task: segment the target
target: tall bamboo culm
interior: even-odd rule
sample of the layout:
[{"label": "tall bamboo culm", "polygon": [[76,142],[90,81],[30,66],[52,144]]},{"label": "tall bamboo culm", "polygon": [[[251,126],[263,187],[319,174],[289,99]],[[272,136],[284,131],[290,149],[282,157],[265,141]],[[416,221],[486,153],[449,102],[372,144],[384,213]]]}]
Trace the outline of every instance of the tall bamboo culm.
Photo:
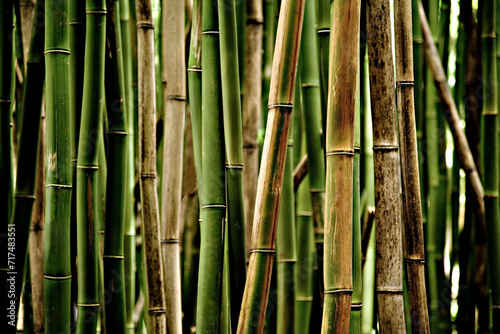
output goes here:
[{"label": "tall bamboo culm", "polygon": [[403,197],[403,209],[405,240],[405,256],[409,291],[412,333],[430,333],[425,282],[425,256],[420,189],[420,184],[414,98],[414,75],[412,29],[412,0],[397,0],[395,4],[396,72],[397,99],[399,128],[400,151]]},{"label": "tall bamboo culm", "polygon": [[394,87],[394,73],[392,53],[390,9],[389,1],[380,0],[367,4],[367,22],[370,86],[373,123],[373,141],[376,209],[375,213],[377,258],[376,265],[376,285],[380,327],[382,333],[396,332],[405,333],[403,294],[401,220],[399,185],[399,160]]},{"label": "tall bamboo culm", "polygon": [[167,315],[167,332],[180,334],[182,330],[180,257],[179,240],[179,230],[181,215],[182,160],[183,144],[184,116],[186,97],[186,79],[184,54],[185,50],[184,25],[184,2],[177,0],[164,0],[162,6],[162,42],[164,106],[163,164],[161,218],[161,239],[164,279],[169,283],[165,285],[165,296]]},{"label": "tall bamboo culm", "polygon": [[[15,290],[15,302],[16,316],[20,301],[21,289],[27,271],[28,261],[28,252],[31,220],[35,198],[35,185],[37,158],[43,159],[43,156],[38,157],[38,138],[42,108],[43,86],[45,71],[45,65],[43,56],[44,42],[44,31],[39,24],[34,24],[31,35],[30,51],[27,57],[27,63],[23,91],[23,99],[20,123],[20,131],[17,156],[17,171],[14,198],[14,204],[9,227],[14,227],[15,237],[16,278],[16,284],[19,288]],[[44,1],[39,1],[37,11],[42,19],[44,18]],[[15,327],[9,327],[15,333]]]},{"label": "tall bamboo culm", "polygon": [[262,93],[262,68],[263,28],[263,5],[261,0],[252,0],[246,1],[247,7],[247,23],[246,32],[243,86],[244,93],[242,102],[243,146],[243,163],[245,167],[243,170],[243,180],[245,223],[245,245],[247,260],[251,245],[251,237],[256,195],[259,160],[259,148],[257,140],[259,121],[261,119],[262,107],[261,99]]},{"label": "tall bamboo culm", "polygon": [[284,0],[281,5],[280,16],[278,27],[269,98],[269,108],[266,133],[258,182],[250,260],[238,327],[238,333],[259,332],[263,331],[266,307],[268,299],[272,268],[274,258],[277,226],[277,214],[279,206],[285,166],[285,160],[291,117],[293,93],[297,68],[305,1],[301,0]]},{"label": "tall bamboo culm", "polygon": [[68,247],[70,243],[70,222],[72,185],[71,150],[70,142],[71,138],[70,115],[69,45],[68,30],[68,2],[50,0],[45,2],[45,53],[46,75],[46,122],[47,126],[46,145],[46,200],[44,246],[44,285],[45,333],[68,333],[70,326],[71,275],[70,254]]},{"label": "tall bamboo culm", "polygon": [[355,107],[359,57],[360,1],[346,1],[340,0],[332,3],[332,27],[330,40],[328,105],[326,135],[326,185],[324,257],[324,307],[322,333],[348,333],[350,325],[350,314],[353,284],[352,279],[352,225],[354,137]]},{"label": "tall bamboo culm", "polygon": [[[0,187],[5,190],[0,192],[0,210],[1,214],[0,225],[0,230],[3,234],[0,251],[3,255],[0,261],[0,289],[3,293],[0,299],[0,305],[2,308],[1,315],[8,315],[6,310],[8,305],[7,294],[7,279],[9,270],[7,253],[8,255],[8,230],[13,202],[13,179],[12,153],[11,121],[12,83],[12,77],[13,73],[12,60],[13,55],[11,38],[13,21],[13,1],[8,0],[0,2],[0,14],[2,17],[0,24],[0,113],[0,148],[1,152],[5,152],[0,159]],[[16,276],[11,276],[14,280]]]},{"label": "tall bamboo culm", "polygon": [[218,0],[220,39],[220,56],[221,74],[222,104],[224,123],[224,135],[226,151],[226,185],[228,231],[229,265],[231,276],[229,283],[230,292],[231,322],[232,331],[236,333],[240,307],[244,289],[246,276],[245,231],[245,220],[243,186],[243,172],[242,127],[239,63],[237,44],[241,41],[237,41],[236,11],[235,0]]},{"label": "tall bamboo culm", "polygon": [[107,331],[114,331],[118,333],[125,333],[126,327],[125,281],[124,258],[124,229],[126,221],[127,178],[128,174],[127,167],[127,110],[124,71],[123,49],[120,19],[120,5],[118,0],[107,0],[106,38],[105,89],[107,116],[107,155],[106,164],[107,168],[106,187],[106,211],[105,227],[103,261],[104,271],[104,290],[106,301],[104,305],[104,321]]},{"label": "tall bamboo culm", "polygon": [[146,272],[149,317],[148,332],[157,334],[166,332],[166,319],[164,278],[160,241],[160,225],[158,201],[156,187],[156,152],[155,117],[156,102],[155,89],[154,44],[154,26],[152,6],[151,0],[136,0],[137,29],[138,71],[139,124],[139,135],[140,179],[142,214],[143,250]]},{"label": "tall bamboo culm", "polygon": [[104,86],[104,67],[106,24],[106,5],[104,0],[87,0],[86,5],[87,18],[85,57],[81,128],[79,142],[76,178],[77,188],[77,246],[78,268],[78,294],[77,301],[78,313],[76,327],[76,333],[91,333],[96,332],[99,307],[99,272],[98,265],[100,254],[98,234],[98,214],[99,189],[98,140],[88,134],[96,134],[100,130],[101,112],[103,108]]},{"label": "tall bamboo culm", "polygon": [[199,272],[196,327],[198,333],[218,333],[221,327],[222,315],[222,295],[224,235],[224,229],[226,213],[225,184],[225,172],[224,167],[225,159],[221,87],[218,11],[217,0],[205,0],[202,5],[202,28],[201,39],[203,54],[201,61],[203,71],[202,80],[202,103],[203,107],[202,120],[202,165],[201,232],[200,261]]},{"label": "tall bamboo culm", "polygon": [[482,115],[482,159],[484,194],[485,216],[488,239],[487,245],[491,295],[491,307],[493,326],[493,332],[500,332],[500,283],[499,279],[500,271],[498,264],[500,260],[500,245],[498,238],[500,234],[499,190],[498,145],[498,110],[497,91],[498,87],[496,61],[495,56],[497,37],[495,33],[496,9],[495,1],[484,1],[482,11],[482,30],[481,35],[482,43],[483,77],[484,97]]}]

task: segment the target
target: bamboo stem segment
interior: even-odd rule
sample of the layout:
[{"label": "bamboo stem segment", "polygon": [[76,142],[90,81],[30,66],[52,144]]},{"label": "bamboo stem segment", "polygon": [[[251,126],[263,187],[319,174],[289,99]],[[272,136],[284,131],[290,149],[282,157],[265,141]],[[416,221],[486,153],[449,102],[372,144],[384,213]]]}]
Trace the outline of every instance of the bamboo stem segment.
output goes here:
[{"label": "bamboo stem segment", "polygon": [[395,2],[396,71],[397,98],[399,129],[400,153],[404,211],[405,253],[409,291],[412,333],[430,333],[425,282],[425,255],[420,190],[417,140],[415,120],[413,60],[412,29],[412,0],[399,0]]},{"label": "bamboo stem segment", "polygon": [[138,95],[139,99],[140,175],[141,200],[142,204],[142,217],[144,257],[146,272],[149,314],[149,333],[166,333],[166,320],[164,277],[160,244],[160,227],[158,201],[156,187],[156,156],[155,117],[156,99],[155,92],[154,29],[152,5],[151,0],[136,0],[138,55]]},{"label": "bamboo stem segment", "polygon": [[282,2],[278,27],[269,98],[269,108],[266,135],[263,150],[259,177],[254,220],[250,260],[238,327],[238,333],[259,332],[263,330],[273,262],[275,251],[275,240],[277,228],[278,211],[284,172],[286,151],[291,118],[293,92],[297,68],[305,1],[301,0],[286,0]]}]

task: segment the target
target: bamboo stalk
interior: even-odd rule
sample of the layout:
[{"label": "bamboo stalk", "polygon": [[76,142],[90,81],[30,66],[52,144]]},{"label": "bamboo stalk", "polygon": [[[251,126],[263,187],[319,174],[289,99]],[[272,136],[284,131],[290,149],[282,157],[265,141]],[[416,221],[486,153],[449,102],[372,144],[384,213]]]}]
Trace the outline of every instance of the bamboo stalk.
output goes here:
[{"label": "bamboo stalk", "polygon": [[203,1],[202,10],[202,35],[201,39],[203,52],[202,63],[203,74],[202,79],[202,103],[203,107],[202,120],[202,178],[201,219],[201,235],[200,258],[196,327],[198,333],[217,333],[221,330],[223,287],[224,230],[226,211],[224,163],[225,159],[222,106],[221,95],[219,32],[217,1]]},{"label": "bamboo stalk", "polygon": [[396,62],[396,77],[399,130],[400,154],[402,178],[405,243],[405,254],[409,291],[412,332],[417,333],[430,333],[428,314],[425,280],[425,254],[420,192],[420,180],[418,160],[418,148],[415,121],[414,90],[414,74],[413,51],[411,35],[412,27],[412,6],[411,1],[399,0],[395,2]]},{"label": "bamboo stalk", "polygon": [[45,28],[46,102],[47,141],[45,158],[47,166],[46,175],[46,196],[44,246],[44,287],[45,329],[46,333],[63,333],[68,332],[68,324],[70,324],[71,276],[70,253],[67,248],[70,241],[70,222],[72,183],[71,147],[68,143],[71,137],[70,116],[70,95],[68,19],[67,15],[68,3],[57,1],[46,1]]},{"label": "bamboo stalk", "polygon": [[229,283],[230,292],[231,320],[232,331],[236,333],[240,307],[243,294],[246,276],[245,241],[245,220],[243,188],[243,177],[242,124],[240,96],[239,73],[239,65],[237,44],[236,25],[236,7],[235,0],[218,0],[219,15],[221,76],[222,90],[222,105],[224,120],[224,135],[226,151],[227,215],[228,226],[229,268],[231,275]]},{"label": "bamboo stalk", "polygon": [[28,53],[30,48],[30,43],[32,32],[33,20],[35,16],[38,20],[40,18],[35,15],[35,9],[37,1],[35,0],[20,0],[19,3],[21,19],[22,36],[23,52],[23,59],[25,60],[24,67],[27,70]]},{"label": "bamboo stalk", "polygon": [[[476,227],[475,231],[476,243],[476,260],[481,259],[485,251],[485,241],[486,243],[485,208],[483,198],[484,192],[474,160],[466,138],[464,133],[460,126],[460,119],[450,91],[447,85],[447,81],[435,46],[428,25],[423,8],[420,4],[419,8],[420,20],[423,32],[425,56],[426,62],[430,69],[443,106],[443,111],[450,128],[454,141],[462,168],[470,185],[474,204],[474,210],[476,217]],[[485,268],[480,271],[475,270],[478,277],[483,277]]]},{"label": "bamboo stalk", "polygon": [[354,135],[354,129],[356,90],[359,62],[360,1],[335,1],[332,5],[332,25],[329,60],[330,64],[327,124],[326,133],[326,183],[324,271],[324,307],[322,333],[345,333],[349,332],[352,291],[352,226]]},{"label": "bamboo stalk", "polygon": [[246,2],[247,18],[244,66],[245,71],[244,76],[243,87],[244,93],[242,102],[243,118],[243,164],[245,167],[243,170],[243,182],[245,222],[245,238],[246,258],[248,261],[251,245],[251,237],[255,204],[259,161],[259,149],[257,141],[257,137],[259,122],[261,118],[262,110],[261,98],[262,94],[262,68],[263,28],[264,19],[263,16],[263,5],[261,0],[251,0]]},{"label": "bamboo stalk", "polygon": [[[2,19],[0,23],[0,111],[0,148],[1,152],[5,152],[0,159],[0,187],[5,190],[0,192],[0,198],[1,226],[0,230],[3,234],[0,251],[1,254],[8,254],[8,249],[7,237],[8,235],[8,222],[9,222],[13,204],[13,177],[12,154],[11,106],[13,89],[12,85],[13,71],[12,64],[13,58],[12,42],[8,39],[12,37],[13,29],[13,1],[9,0],[0,2],[0,11]],[[7,291],[8,265],[8,257],[4,255],[0,261],[0,291]],[[3,294],[0,298],[0,306],[3,314],[7,315],[7,295]]]},{"label": "bamboo stalk", "polygon": [[321,100],[321,112],[323,143],[324,145],[326,138],[327,110],[328,94],[329,90],[328,85],[329,85],[328,78],[329,59],[330,37],[331,20],[330,17],[331,7],[328,3],[328,1],[320,0],[316,0],[317,18],[318,51],[319,59],[319,72],[320,78]]},{"label": "bamboo stalk", "polygon": [[104,289],[106,301],[104,309],[105,325],[108,332],[112,330],[124,334],[126,330],[125,276],[124,261],[124,230],[126,222],[127,172],[127,146],[128,142],[127,133],[127,104],[124,69],[123,48],[120,18],[120,3],[116,0],[107,0],[107,28],[106,76],[106,103],[108,127],[107,134],[107,140],[108,144],[106,164],[107,168],[106,187],[106,216],[104,242],[103,262],[104,270]]},{"label": "bamboo stalk", "polygon": [[[43,91],[43,80],[39,79],[45,77],[45,66],[43,54],[44,42],[44,31],[36,23],[32,28],[30,51],[27,57],[27,66],[23,90],[23,99],[20,123],[20,133],[18,145],[17,162],[18,163],[14,196],[13,210],[9,227],[14,227],[15,234],[15,262],[17,275],[15,275],[16,283],[19,288],[15,290],[14,298],[16,313],[20,304],[21,288],[26,275],[27,268],[30,227],[35,197],[36,170],[38,155],[38,137],[42,107]],[[45,11],[43,2],[37,6],[37,11],[43,19]],[[32,140],[34,134],[36,139]]]},{"label": "bamboo stalk", "polygon": [[372,118],[373,116],[373,140],[376,206],[375,214],[377,259],[376,266],[376,282],[379,322],[381,333],[397,332],[405,333],[403,295],[401,221],[399,186],[400,179],[399,172],[399,161],[394,88],[395,84],[391,43],[390,7],[388,1],[381,0],[367,5],[367,24],[370,79]]},{"label": "bamboo stalk", "polygon": [[91,134],[99,133],[101,119],[102,99],[104,92],[104,67],[106,24],[106,3],[101,0],[88,0],[86,4],[86,23],[85,72],[84,76],[81,127],[78,150],[77,175],[76,181],[77,185],[77,246],[78,268],[78,295],[77,300],[78,314],[76,324],[76,333],[91,333],[96,331],[99,306],[99,278],[98,259],[100,254],[98,234],[99,224],[99,204],[98,153],[99,139],[93,138]]},{"label": "bamboo stalk", "polygon": [[140,166],[140,180],[142,211],[142,222],[144,258],[146,273],[149,321],[147,330],[151,333],[164,333],[166,329],[166,321],[164,277],[160,244],[160,227],[158,201],[156,189],[156,162],[155,125],[155,80],[154,57],[154,27],[151,0],[136,0],[136,7],[137,23],[138,77],[139,108]]},{"label": "bamboo stalk", "polygon": [[162,192],[161,215],[161,232],[164,279],[169,283],[165,285],[165,298],[167,314],[167,333],[180,333],[182,329],[180,257],[179,240],[179,234],[181,203],[182,169],[183,136],[184,126],[184,117],[186,94],[186,82],[184,54],[185,50],[184,27],[184,2],[176,0],[167,0],[163,2],[162,15],[163,38],[162,42],[164,105],[165,120],[164,127]]},{"label": "bamboo stalk", "polygon": [[483,66],[483,87],[484,95],[482,115],[483,128],[482,141],[483,175],[485,216],[488,239],[487,245],[491,295],[491,307],[493,326],[493,332],[500,331],[500,280],[500,269],[498,265],[500,258],[500,245],[497,239],[500,234],[499,197],[498,140],[498,101],[497,93],[498,89],[496,61],[495,56],[497,37],[495,33],[496,13],[496,5],[494,1],[484,1],[482,11],[482,33],[481,31]]},{"label": "bamboo stalk", "polygon": [[297,70],[297,66],[305,1],[296,1],[284,0],[282,5],[278,27],[269,99],[268,126],[263,150],[257,194],[252,239],[252,249],[238,327],[238,333],[253,331],[262,332],[264,325],[264,315],[266,308],[271,276],[271,271],[275,250],[276,225],[285,165],[286,149],[290,126],[293,92]]}]

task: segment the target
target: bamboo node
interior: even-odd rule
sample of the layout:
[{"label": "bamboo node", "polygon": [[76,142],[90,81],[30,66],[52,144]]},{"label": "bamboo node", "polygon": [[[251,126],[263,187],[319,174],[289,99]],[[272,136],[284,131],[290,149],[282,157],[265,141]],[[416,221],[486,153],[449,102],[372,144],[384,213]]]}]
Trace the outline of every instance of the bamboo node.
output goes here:
[{"label": "bamboo node", "polygon": [[250,24],[257,25],[262,25],[264,22],[263,18],[259,18],[261,17],[257,18],[247,18],[246,23],[248,25],[252,25]]},{"label": "bamboo node", "polygon": [[493,198],[491,199],[499,198],[499,194],[497,193],[484,193],[483,197],[486,198]]},{"label": "bamboo node", "polygon": [[172,244],[176,244],[180,243],[179,239],[161,239],[161,243],[166,243],[166,244],[170,243]]},{"label": "bamboo node", "polygon": [[35,195],[23,194],[16,194],[15,193],[14,198],[20,198],[35,199]]},{"label": "bamboo node", "polygon": [[319,87],[319,83],[303,83],[302,82],[301,87],[304,88]]},{"label": "bamboo node", "polygon": [[482,114],[484,116],[497,116],[498,114],[498,112],[496,111],[483,111]]},{"label": "bamboo node", "polygon": [[166,313],[166,312],[165,308],[150,308],[148,311],[149,314],[161,314]]},{"label": "bamboo node", "polygon": [[107,14],[107,11],[104,9],[100,10],[86,10],[86,14],[99,14],[103,15]]},{"label": "bamboo node", "polygon": [[396,84],[396,85],[398,88],[401,87],[414,87],[414,81],[398,81]]},{"label": "bamboo node", "polygon": [[70,52],[71,51],[64,49],[51,49],[49,50],[45,50],[44,53],[45,54],[55,53],[60,54],[68,54],[69,56]]},{"label": "bamboo node", "polygon": [[350,156],[354,156],[354,150],[333,150],[326,153],[325,156],[326,157],[337,155],[343,155]]},{"label": "bamboo node", "polygon": [[373,147],[373,151],[396,151],[398,150],[398,146],[396,145],[374,145]]},{"label": "bamboo node", "polygon": [[491,305],[492,309],[500,309],[500,305],[492,305],[492,307]]},{"label": "bamboo node", "polygon": [[312,212],[306,211],[308,212],[304,211],[297,211],[296,215],[300,217],[312,217]]},{"label": "bamboo node", "polygon": [[358,303],[354,304],[351,304],[351,311],[358,311],[362,309],[362,303]]},{"label": "bamboo node", "polygon": [[77,165],[76,167],[77,169],[88,170],[99,170],[99,166],[95,165],[91,165],[87,166],[83,165],[84,166],[80,165]]},{"label": "bamboo node", "polygon": [[124,259],[124,256],[122,255],[103,255],[103,258],[116,259]]},{"label": "bamboo node", "polygon": [[175,95],[170,95],[166,97],[167,100],[184,101],[186,101],[186,97],[185,96]]},{"label": "bamboo node", "polygon": [[353,292],[353,290],[351,289],[337,289],[333,290],[326,290],[325,289],[324,294],[330,294],[343,293],[352,294]]},{"label": "bamboo node", "polygon": [[202,72],[202,69],[198,67],[191,67],[193,68],[188,68],[187,71],[190,72]]},{"label": "bamboo node", "polygon": [[207,205],[203,205],[202,208],[203,209],[216,209],[225,208],[227,207],[223,204],[211,204]]},{"label": "bamboo node", "polygon": [[289,103],[291,104],[272,104],[268,105],[268,109],[277,108],[284,108],[289,109],[290,113],[293,107],[293,103]]},{"label": "bamboo node", "polygon": [[481,39],[485,38],[484,39],[488,38],[495,39],[497,38],[497,37],[495,33],[491,34],[481,34]]},{"label": "bamboo node", "polygon": [[394,288],[388,288],[381,290],[377,289],[377,293],[390,294],[402,294],[403,292],[403,290],[402,289]]},{"label": "bamboo node", "polygon": [[12,102],[11,99],[0,99],[0,103],[11,103]]},{"label": "bamboo node", "polygon": [[313,299],[313,297],[303,296],[305,297],[296,297],[295,300],[298,301],[312,301]]},{"label": "bamboo node", "polygon": [[420,259],[406,258],[405,260],[408,264],[408,262],[412,263],[416,263],[425,264],[425,259]]},{"label": "bamboo node", "polygon": [[46,279],[53,280],[64,280],[69,279],[73,276],[72,275],[64,276],[56,276],[44,275],[42,276]]},{"label": "bamboo node", "polygon": [[324,29],[319,29],[317,32],[318,35],[324,34],[328,34],[329,36],[330,32],[330,29],[328,28]]},{"label": "bamboo node", "polygon": [[325,189],[323,188],[310,188],[310,192],[311,194],[314,193],[324,193],[325,191]]},{"label": "bamboo node", "polygon": [[82,303],[77,303],[77,306],[80,307],[98,307],[101,305],[98,303],[90,303],[86,304]]},{"label": "bamboo node", "polygon": [[242,170],[244,166],[243,165],[243,164],[227,164],[226,163],[225,168],[230,169],[237,169]]},{"label": "bamboo node", "polygon": [[47,188],[51,187],[60,188],[67,188],[71,189],[72,187],[72,185],[56,184],[46,184],[45,187]]},{"label": "bamboo node", "polygon": [[274,249],[253,249],[255,250],[251,250],[250,253],[259,253],[268,254],[272,254],[276,253],[276,250]]},{"label": "bamboo node", "polygon": [[276,261],[279,263],[295,263],[298,261],[295,259],[280,259]]},{"label": "bamboo node", "polygon": [[204,31],[200,34],[203,36],[204,35],[218,35],[219,33],[219,31],[213,30],[209,30],[208,31]]},{"label": "bamboo node", "polygon": [[154,24],[150,22],[146,21],[142,21],[137,22],[137,28],[150,29],[154,29]]},{"label": "bamboo node", "polygon": [[112,135],[127,136],[128,134],[128,132],[126,131],[119,131],[109,130],[108,132],[107,130],[107,135]]},{"label": "bamboo node", "polygon": [[141,173],[141,179],[156,178],[156,173]]}]

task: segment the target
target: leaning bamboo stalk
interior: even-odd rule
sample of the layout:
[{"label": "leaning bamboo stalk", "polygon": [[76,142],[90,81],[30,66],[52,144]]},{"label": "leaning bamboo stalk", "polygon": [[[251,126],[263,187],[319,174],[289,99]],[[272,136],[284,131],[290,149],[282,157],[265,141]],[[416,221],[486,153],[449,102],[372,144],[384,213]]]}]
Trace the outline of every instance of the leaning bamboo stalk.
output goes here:
[{"label": "leaning bamboo stalk", "polygon": [[282,4],[278,28],[269,99],[269,106],[266,136],[262,156],[255,210],[250,260],[238,327],[238,333],[244,333],[252,331],[262,332],[264,325],[264,315],[266,308],[271,276],[271,272],[275,251],[275,239],[277,227],[277,213],[279,206],[285,163],[285,159],[291,116],[293,94],[298,60],[305,1],[299,0],[295,1],[285,0]]},{"label": "leaning bamboo stalk", "polygon": [[414,90],[414,73],[412,35],[412,8],[411,0],[399,0],[395,2],[396,72],[397,100],[398,111],[400,150],[404,212],[405,253],[409,291],[412,332],[417,333],[430,333],[425,282],[425,255],[420,190],[420,181],[418,159],[417,139],[415,121]]},{"label": "leaning bamboo stalk", "polygon": [[[7,242],[8,228],[13,202],[13,177],[12,154],[11,108],[13,87],[12,86],[12,77],[13,73],[12,62],[13,53],[12,48],[11,38],[13,21],[13,1],[9,0],[0,2],[0,14],[2,18],[0,25],[0,122],[0,151],[4,153],[0,160],[0,189],[4,189],[0,192],[0,208],[1,216],[0,220],[1,224],[0,230],[3,235],[1,245],[0,254],[8,254]],[[6,283],[8,268],[8,257],[4,255],[0,261],[0,291],[6,291]],[[7,305],[7,295],[3,294],[0,298],[1,315],[7,315],[6,311]]]},{"label": "leaning bamboo stalk", "polygon": [[258,128],[261,117],[262,109],[261,99],[262,91],[262,70],[263,24],[264,20],[263,15],[263,5],[261,0],[251,0],[246,2],[247,6],[247,18],[244,66],[245,71],[243,79],[243,87],[244,93],[242,101],[243,147],[243,163],[245,167],[243,170],[243,180],[245,223],[245,239],[246,257],[248,258],[251,245],[251,237],[256,195],[259,160],[259,149],[257,139]]},{"label": "leaning bamboo stalk", "polygon": [[[21,289],[27,269],[30,226],[35,196],[36,167],[38,156],[38,137],[42,109],[43,89],[43,79],[45,75],[45,66],[43,54],[44,42],[44,30],[36,23],[32,30],[30,46],[30,51],[27,57],[27,67],[23,90],[23,99],[20,123],[20,131],[17,156],[17,171],[14,198],[14,204],[9,227],[14,227],[15,236],[16,283],[19,288],[15,290],[15,298],[16,316],[20,301]],[[44,2],[40,2],[37,8],[40,18],[44,18]]]},{"label": "leaning bamboo stalk", "polygon": [[151,0],[136,0],[138,67],[139,125],[140,149],[139,153],[140,161],[140,180],[142,211],[142,223],[144,255],[146,274],[149,315],[148,332],[153,333],[164,333],[166,329],[166,321],[164,277],[160,244],[160,227],[158,201],[156,187],[156,160],[155,113],[156,104],[155,100],[154,29],[152,5]]},{"label": "leaning bamboo stalk", "polygon": [[373,140],[376,206],[375,216],[377,260],[376,265],[376,282],[378,310],[381,333],[397,332],[405,333],[403,293],[401,222],[399,187],[400,178],[399,173],[399,159],[394,88],[394,72],[392,55],[390,9],[389,1],[382,0],[367,4],[367,27],[369,50],[369,59],[371,102],[373,121]]},{"label": "leaning bamboo stalk", "polygon": [[29,251],[30,269],[32,289],[33,325],[35,334],[44,333],[45,329],[44,321],[43,284],[43,258],[44,250],[43,237],[45,221],[44,217],[45,197],[45,163],[44,159],[45,153],[45,115],[42,114],[39,136],[39,142],[35,191],[35,199],[31,224]]},{"label": "leaning bamboo stalk", "polygon": [[85,72],[84,76],[82,110],[81,128],[79,141],[76,179],[77,187],[77,245],[78,271],[78,295],[77,300],[78,314],[76,324],[76,333],[91,333],[96,331],[99,307],[99,271],[98,267],[100,252],[98,235],[99,223],[99,173],[98,156],[99,140],[95,140],[90,134],[99,133],[101,120],[102,100],[104,93],[104,63],[106,35],[106,3],[102,0],[87,0],[86,5],[86,23]]},{"label": "leaning bamboo stalk", "polygon": [[496,5],[494,1],[484,1],[482,11],[482,30],[481,35],[482,43],[483,77],[484,96],[482,116],[483,128],[482,143],[484,198],[486,227],[488,236],[487,246],[491,294],[491,307],[493,326],[493,332],[500,332],[500,268],[498,264],[500,260],[500,244],[498,239],[500,235],[499,196],[498,142],[498,121],[497,72],[495,55],[497,39],[495,32],[496,10]]},{"label": "leaning bamboo stalk", "polygon": [[103,253],[104,279],[104,288],[106,300],[104,307],[104,323],[108,332],[112,330],[118,333],[125,333],[126,329],[125,279],[124,258],[124,230],[126,222],[126,209],[128,165],[127,146],[128,142],[127,123],[127,105],[124,69],[123,44],[121,39],[120,6],[118,0],[107,0],[106,41],[107,47],[106,51],[105,80],[107,119],[108,126],[107,130],[106,187],[106,198],[105,209],[106,215]]},{"label": "leaning bamboo stalk", "polygon": [[237,328],[239,311],[243,294],[246,276],[245,245],[245,221],[243,187],[243,172],[242,127],[239,65],[237,44],[236,25],[236,7],[235,0],[218,0],[220,39],[220,54],[222,93],[222,105],[224,120],[224,135],[226,151],[226,180],[227,208],[229,259],[231,278],[229,282],[231,313],[231,326],[234,333]]},{"label": "leaning bamboo stalk", "polygon": [[352,291],[352,225],[354,137],[354,131],[356,91],[359,61],[360,1],[341,1],[332,3],[332,25],[329,60],[330,64],[329,76],[328,105],[326,135],[326,184],[324,270],[324,305],[322,333],[345,333],[349,332]]},{"label": "leaning bamboo stalk", "polygon": [[64,2],[51,0],[46,2],[45,21],[45,33],[46,95],[46,120],[47,124],[46,141],[46,195],[44,245],[44,287],[45,329],[46,333],[66,333],[70,322],[71,278],[70,252],[68,246],[70,239],[70,219],[72,184],[71,152],[70,137],[71,132],[70,123],[70,98],[68,16],[68,3]]},{"label": "leaning bamboo stalk", "polygon": [[225,175],[224,167],[225,157],[221,90],[218,9],[216,0],[203,1],[202,10],[202,27],[201,40],[203,53],[202,62],[203,75],[202,80],[202,103],[203,107],[202,120],[202,172],[201,225],[200,229],[201,241],[196,325],[198,333],[218,333],[221,329],[223,306],[223,299],[226,294],[222,292],[223,286],[224,234],[225,218],[226,214]]},{"label": "leaning bamboo stalk", "polygon": [[483,250],[477,247],[484,247],[486,236],[477,234],[486,230],[485,223],[485,210],[483,198],[484,193],[480,178],[467,140],[463,131],[460,125],[460,118],[451,93],[447,84],[447,80],[429,29],[423,6],[420,3],[419,8],[420,19],[424,40],[424,51],[426,62],[430,69],[432,75],[443,106],[443,111],[450,128],[461,165],[471,186],[477,225],[476,231],[476,238],[479,240],[476,243],[476,252],[482,252]]},{"label": "leaning bamboo stalk", "polygon": [[177,0],[167,0],[163,2],[162,19],[162,59],[164,102],[163,166],[161,209],[161,240],[164,277],[169,284],[165,284],[165,298],[167,313],[167,333],[180,333],[182,329],[180,257],[179,242],[179,234],[181,203],[183,139],[184,125],[184,118],[186,95],[186,82],[184,54],[185,50],[184,25],[184,2]]}]

